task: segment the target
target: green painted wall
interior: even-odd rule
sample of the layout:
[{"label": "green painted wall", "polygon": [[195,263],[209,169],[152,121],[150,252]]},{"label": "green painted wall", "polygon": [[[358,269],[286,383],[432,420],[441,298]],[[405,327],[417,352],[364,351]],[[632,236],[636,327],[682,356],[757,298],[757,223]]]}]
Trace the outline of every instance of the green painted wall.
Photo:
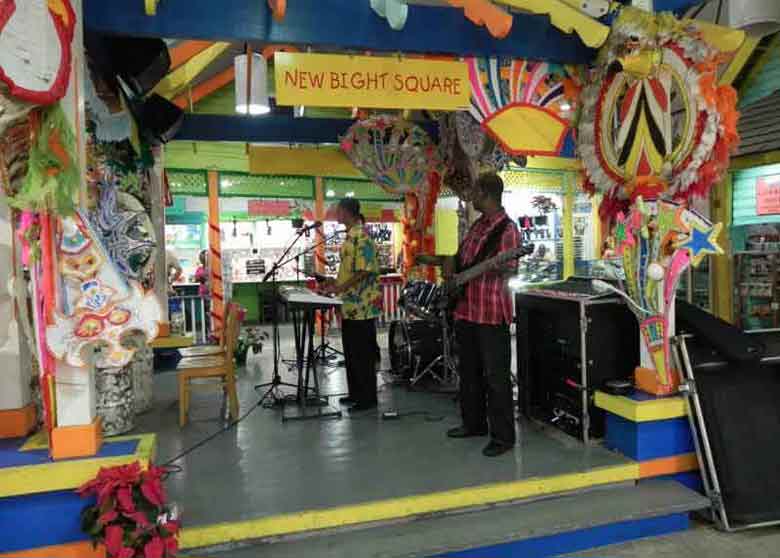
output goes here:
[{"label": "green painted wall", "polygon": [[733,226],[757,224],[776,223],[780,222],[780,215],[760,216],[756,214],[756,182],[759,177],[780,174],[780,164],[777,164],[736,171],[733,174],[733,194],[732,203],[733,211],[732,222]]}]

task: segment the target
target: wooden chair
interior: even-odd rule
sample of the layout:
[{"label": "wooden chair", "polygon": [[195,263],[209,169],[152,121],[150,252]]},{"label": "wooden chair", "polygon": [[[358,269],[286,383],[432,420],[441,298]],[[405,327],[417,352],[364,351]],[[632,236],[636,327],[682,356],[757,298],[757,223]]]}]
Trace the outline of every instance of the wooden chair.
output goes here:
[{"label": "wooden chair", "polygon": [[[180,412],[179,421],[181,428],[187,424],[191,389],[212,388],[216,387],[222,389],[228,400],[231,419],[237,420],[239,411],[239,406],[236,388],[234,352],[239,334],[238,306],[232,304],[228,306],[223,337],[224,341],[218,347],[222,348],[217,352],[207,356],[198,356],[183,358],[178,365],[179,408]],[[191,380],[198,380],[194,384]]]}]

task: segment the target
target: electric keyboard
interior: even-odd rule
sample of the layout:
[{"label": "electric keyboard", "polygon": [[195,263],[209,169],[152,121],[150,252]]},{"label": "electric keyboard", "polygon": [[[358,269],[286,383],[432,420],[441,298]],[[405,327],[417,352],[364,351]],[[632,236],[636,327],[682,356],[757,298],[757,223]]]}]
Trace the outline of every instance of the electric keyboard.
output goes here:
[{"label": "electric keyboard", "polygon": [[314,292],[308,289],[299,287],[288,287],[280,289],[280,297],[289,305],[320,307],[326,307],[341,306],[343,303],[341,299],[328,297]]}]

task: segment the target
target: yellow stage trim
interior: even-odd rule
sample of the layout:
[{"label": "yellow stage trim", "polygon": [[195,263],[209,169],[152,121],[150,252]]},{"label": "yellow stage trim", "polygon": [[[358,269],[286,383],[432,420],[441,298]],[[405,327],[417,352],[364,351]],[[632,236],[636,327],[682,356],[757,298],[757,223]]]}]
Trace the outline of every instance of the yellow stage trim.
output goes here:
[{"label": "yellow stage trim", "polygon": [[581,489],[594,486],[635,480],[639,478],[639,464],[633,463],[546,478],[533,478],[519,481],[493,484],[347,506],[288,514],[230,523],[224,523],[201,527],[185,528],[181,533],[180,544],[181,549],[202,548],[231,542],[294,534],[308,531],[335,528],[372,522],[406,518],[418,515],[498,503]]},{"label": "yellow stage trim", "polygon": [[180,336],[170,336],[166,337],[158,337],[148,345],[154,349],[168,349],[190,347],[194,345],[194,340],[192,337]]},{"label": "yellow stage trim", "polygon": [[170,100],[174,97],[213,62],[218,58],[229,48],[231,44],[227,42],[216,42],[211,46],[202,51],[173,71],[160,81],[153,91],[154,92]]},{"label": "yellow stage trim", "polygon": [[687,406],[685,400],[681,397],[672,397],[643,401],[636,401],[627,397],[608,394],[600,391],[596,391],[595,398],[595,406],[634,422],[644,422],[665,420],[683,417],[687,416]]},{"label": "yellow stage trim", "polygon": [[609,34],[610,28],[564,2],[560,0],[497,0],[498,3],[529,12],[542,15],[548,15],[553,26],[568,34],[575,32],[588,47],[599,48],[606,40]]},{"label": "yellow stage trim", "polygon": [[93,478],[101,467],[109,467],[128,464],[138,460],[144,469],[154,457],[155,447],[155,434],[144,434],[130,437],[140,439],[134,454],[114,457],[68,460],[59,461],[38,465],[11,467],[0,469],[0,498],[62,490],[74,489]]},{"label": "yellow stage trim", "polygon": [[307,147],[299,148],[250,146],[249,153],[249,173],[263,175],[280,175],[334,177],[356,178],[365,180],[366,176],[353,165],[342,151],[334,147],[312,148]]}]

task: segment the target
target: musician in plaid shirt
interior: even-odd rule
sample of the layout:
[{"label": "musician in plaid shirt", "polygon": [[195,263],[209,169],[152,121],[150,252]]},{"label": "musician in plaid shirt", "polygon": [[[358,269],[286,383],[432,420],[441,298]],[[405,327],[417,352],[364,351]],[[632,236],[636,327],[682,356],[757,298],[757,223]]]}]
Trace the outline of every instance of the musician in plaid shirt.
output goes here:
[{"label": "musician in plaid shirt", "polygon": [[[463,424],[446,432],[449,437],[460,438],[490,435],[490,441],[482,453],[491,457],[501,455],[515,446],[515,425],[511,378],[511,355],[510,324],[512,320],[512,298],[507,285],[508,278],[517,272],[517,260],[507,263],[474,279],[466,285],[465,292],[456,307],[454,317],[459,359],[460,389],[460,401]],[[520,246],[520,237],[517,227],[507,215],[502,205],[503,182],[499,176],[493,173],[480,176],[475,187],[478,193],[472,201],[475,209],[482,214],[469,230],[455,257],[421,256],[418,263],[442,264],[445,277],[466,269],[497,254]]]}]

